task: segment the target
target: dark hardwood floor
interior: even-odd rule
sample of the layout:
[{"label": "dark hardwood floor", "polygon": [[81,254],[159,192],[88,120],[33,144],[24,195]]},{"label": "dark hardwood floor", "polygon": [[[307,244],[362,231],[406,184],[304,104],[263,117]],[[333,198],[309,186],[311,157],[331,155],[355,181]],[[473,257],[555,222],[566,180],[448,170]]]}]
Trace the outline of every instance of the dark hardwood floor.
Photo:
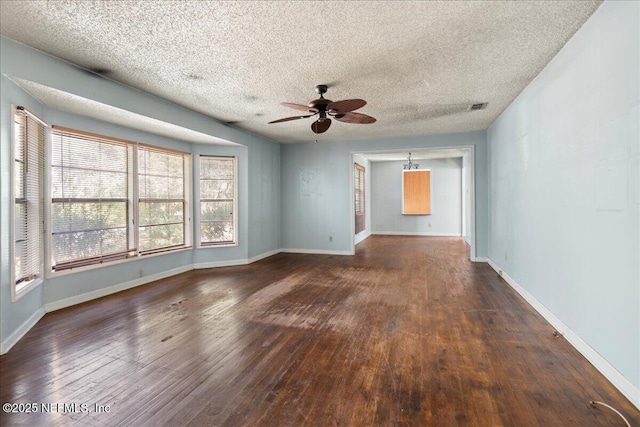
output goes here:
[{"label": "dark hardwood floor", "polygon": [[[601,400],[619,409],[634,426],[640,426],[640,413],[562,337],[554,338],[553,329],[487,265],[470,263],[464,241],[454,238],[373,236],[358,246],[356,256],[280,254],[247,266],[192,271],[101,299],[46,315],[10,352],[0,358],[1,402],[37,403],[38,413],[0,415],[2,425],[110,426],[115,425],[302,426],[625,426],[621,419],[607,408],[590,406],[589,400]],[[57,404],[44,413],[42,404]]]}]

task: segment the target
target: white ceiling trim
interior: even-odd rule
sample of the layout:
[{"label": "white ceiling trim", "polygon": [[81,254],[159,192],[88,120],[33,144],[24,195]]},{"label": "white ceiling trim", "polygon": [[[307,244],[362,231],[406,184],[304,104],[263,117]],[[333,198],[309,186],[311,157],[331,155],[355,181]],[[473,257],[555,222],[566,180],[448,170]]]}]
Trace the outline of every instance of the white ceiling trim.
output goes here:
[{"label": "white ceiling trim", "polygon": [[372,162],[406,161],[410,152],[413,161],[422,160],[430,160],[439,159],[458,158],[462,157],[471,150],[467,148],[437,149],[426,149],[425,148],[412,150],[383,152],[372,152],[356,153],[359,155]]}]

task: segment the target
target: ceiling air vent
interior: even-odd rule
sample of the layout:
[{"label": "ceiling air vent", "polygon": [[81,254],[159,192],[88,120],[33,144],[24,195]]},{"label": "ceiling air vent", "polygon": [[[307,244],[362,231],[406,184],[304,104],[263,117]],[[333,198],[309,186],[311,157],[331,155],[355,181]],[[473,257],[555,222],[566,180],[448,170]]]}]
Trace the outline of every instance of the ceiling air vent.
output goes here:
[{"label": "ceiling air vent", "polygon": [[469,108],[469,110],[473,111],[474,110],[481,110],[485,109],[488,104],[488,103],[484,102],[486,103],[480,103],[472,104]]}]

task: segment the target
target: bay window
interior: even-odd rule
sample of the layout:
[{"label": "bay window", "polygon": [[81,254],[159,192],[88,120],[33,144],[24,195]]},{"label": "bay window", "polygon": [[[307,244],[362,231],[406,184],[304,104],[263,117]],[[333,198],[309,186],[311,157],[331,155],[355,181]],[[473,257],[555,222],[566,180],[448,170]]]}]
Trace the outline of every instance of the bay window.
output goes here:
[{"label": "bay window", "polygon": [[189,247],[188,200],[190,154],[135,143],[130,141],[54,126],[51,141],[51,269],[57,271],[118,260],[162,250]]}]

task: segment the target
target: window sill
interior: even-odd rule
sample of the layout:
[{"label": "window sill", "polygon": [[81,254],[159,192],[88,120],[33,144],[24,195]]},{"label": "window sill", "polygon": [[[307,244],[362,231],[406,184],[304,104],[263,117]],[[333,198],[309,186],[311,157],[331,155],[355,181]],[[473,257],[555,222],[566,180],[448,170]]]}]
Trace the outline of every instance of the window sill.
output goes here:
[{"label": "window sill", "polygon": [[198,249],[209,249],[214,248],[233,247],[237,247],[239,243],[235,242],[228,242],[230,243],[211,244],[199,245],[195,248]]},{"label": "window sill", "polygon": [[43,279],[41,278],[31,280],[31,281],[27,283],[23,283],[20,285],[15,287],[15,291],[12,297],[12,303],[17,301],[32,290],[43,283]]},{"label": "window sill", "polygon": [[126,259],[112,261],[73,268],[60,271],[54,271],[49,268],[47,275],[47,279],[60,277],[68,275],[105,267],[113,266],[155,257],[165,255],[192,250],[193,246],[186,246],[175,249],[144,254],[139,254]]}]

